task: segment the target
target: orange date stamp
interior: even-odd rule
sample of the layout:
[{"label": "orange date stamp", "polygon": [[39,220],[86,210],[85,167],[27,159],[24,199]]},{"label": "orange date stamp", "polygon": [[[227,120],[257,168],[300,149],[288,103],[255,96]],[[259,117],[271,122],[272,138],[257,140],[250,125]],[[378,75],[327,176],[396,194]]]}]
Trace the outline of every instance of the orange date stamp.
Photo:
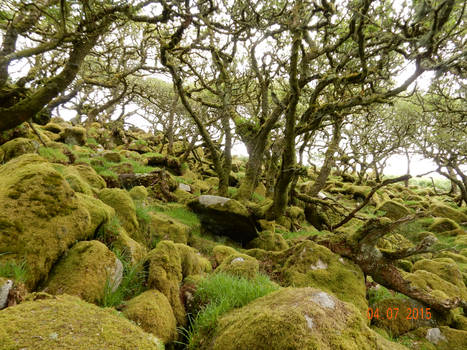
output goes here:
[{"label": "orange date stamp", "polygon": [[373,308],[368,308],[366,315],[369,320],[376,319],[380,320],[381,319],[395,320],[398,317],[404,317],[408,320],[413,320],[424,319],[428,320],[432,318],[431,311],[430,313],[431,308],[406,308],[399,313],[399,308],[397,307],[391,308],[389,307],[385,309]]}]

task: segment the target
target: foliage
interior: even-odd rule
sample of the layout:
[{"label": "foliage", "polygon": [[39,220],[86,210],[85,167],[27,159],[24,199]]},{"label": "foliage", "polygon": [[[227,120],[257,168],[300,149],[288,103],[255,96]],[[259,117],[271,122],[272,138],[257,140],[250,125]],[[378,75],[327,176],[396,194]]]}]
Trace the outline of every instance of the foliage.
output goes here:
[{"label": "foliage", "polygon": [[20,263],[14,262],[16,261],[7,261],[5,262],[0,262],[0,277],[11,278],[18,282],[25,283],[27,279],[27,271],[26,262],[24,261]]},{"label": "foliage", "polygon": [[258,275],[253,279],[248,279],[227,274],[221,273],[216,273],[200,281],[194,295],[194,303],[200,305],[204,305],[196,315],[192,315],[191,322],[191,327],[185,333],[187,339],[188,349],[197,349],[196,339],[202,334],[208,334],[214,330],[217,324],[218,318],[229,311],[235,308],[239,308],[258,298],[268,294],[278,289],[277,285],[270,281],[268,277],[264,275]]}]

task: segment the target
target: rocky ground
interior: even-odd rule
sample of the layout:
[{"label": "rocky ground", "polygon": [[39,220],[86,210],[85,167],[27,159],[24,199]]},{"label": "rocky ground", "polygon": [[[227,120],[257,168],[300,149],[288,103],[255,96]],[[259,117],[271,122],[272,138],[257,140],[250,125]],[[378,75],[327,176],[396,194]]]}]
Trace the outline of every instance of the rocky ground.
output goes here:
[{"label": "rocky ground", "polygon": [[[414,247],[425,237],[436,237],[436,251],[411,256],[397,261],[398,268],[407,280],[438,300],[453,298],[467,299],[467,209],[457,207],[451,198],[430,188],[392,184],[378,190],[360,214],[333,233],[326,229],[342,219],[342,211],[350,212],[371,190],[373,183],[357,184],[350,174],[331,176],[321,195],[335,200],[339,209],[316,210],[302,202],[288,208],[287,215],[276,222],[264,220],[265,212],[270,204],[264,184],[259,184],[250,202],[240,203],[234,199],[239,181],[244,176],[245,162],[234,158],[228,198],[216,196],[217,180],[204,149],[176,141],[169,157],[162,137],[147,134],[140,130],[127,131],[95,123],[86,129],[58,119],[44,126],[36,126],[36,134],[28,125],[0,134],[0,349],[335,349],[467,349],[467,318],[461,306],[446,312],[440,312],[376,283],[352,261],[331,251],[320,242],[333,235],[354,235],[362,226],[363,220],[381,217],[397,220],[414,212],[423,212],[424,216],[401,225],[390,235],[380,239],[377,244],[382,253]],[[305,194],[317,175],[311,170],[297,185]]]}]

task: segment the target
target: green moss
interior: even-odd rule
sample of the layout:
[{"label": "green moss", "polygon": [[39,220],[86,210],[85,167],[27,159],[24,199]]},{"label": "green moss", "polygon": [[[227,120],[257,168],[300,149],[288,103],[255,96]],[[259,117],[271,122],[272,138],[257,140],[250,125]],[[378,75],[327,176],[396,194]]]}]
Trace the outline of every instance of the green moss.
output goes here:
[{"label": "green moss", "polygon": [[201,280],[197,285],[193,298],[191,312],[195,315],[191,323],[191,327],[187,335],[188,349],[198,349],[201,344],[199,343],[202,337],[209,336],[214,330],[217,325],[218,318],[235,308],[239,308],[258,298],[266,295],[278,289],[278,286],[270,281],[268,277],[263,275],[258,275],[253,279],[248,279],[234,276],[227,274],[218,273]]},{"label": "green moss", "polygon": [[110,350],[133,349],[162,350],[164,347],[160,340],[146,333],[126,319],[117,315],[114,310],[103,309],[83,301],[76,297],[65,295],[54,298],[25,302],[13,307],[8,308],[0,312],[0,322],[2,326],[0,332],[0,341],[3,349],[35,349],[40,350],[59,349],[106,349]]},{"label": "green moss", "polygon": [[460,270],[455,261],[449,258],[437,258],[432,260],[425,259],[419,260],[413,265],[412,272],[419,270],[424,270],[432,273],[453,284],[461,289],[465,289],[462,275]]},{"label": "green moss", "polygon": [[282,235],[275,233],[271,231],[261,231],[258,237],[249,242],[246,248],[258,248],[270,251],[278,251],[283,250],[289,248],[289,246]]},{"label": "green moss", "polygon": [[146,200],[148,196],[148,192],[146,188],[143,186],[134,186],[129,192],[129,193],[133,200],[138,201],[142,201]]},{"label": "green moss", "polygon": [[96,172],[90,165],[84,164],[78,164],[80,165],[75,165],[71,167],[75,171],[77,172],[82,180],[88,183],[91,188],[98,190],[102,189],[106,187],[106,183],[104,179],[96,173]]},{"label": "green moss", "polygon": [[165,343],[173,342],[177,337],[176,321],[170,305],[165,295],[155,290],[149,290],[126,302],[122,311],[125,316],[134,322],[144,330],[149,333],[153,334]]},{"label": "green moss", "polygon": [[221,350],[246,349],[270,350],[289,349],[318,349],[322,350],[341,349],[355,350],[394,349],[406,349],[402,346],[388,341],[367,327],[366,322],[353,305],[345,303],[334,297],[319,290],[311,288],[287,288],[272,293],[266,296],[253,301],[241,309],[236,309],[221,317],[213,334],[203,338],[199,343],[199,349]]},{"label": "green moss", "polygon": [[7,142],[0,146],[3,152],[3,162],[6,162],[12,159],[28,153],[36,153],[39,147],[39,143],[36,141],[27,138],[23,138],[19,137]]},{"label": "green moss", "polygon": [[0,256],[0,262],[11,261],[21,262],[25,260],[29,271],[27,284],[29,288],[33,288],[39,280],[45,279],[50,269],[57,259],[73,244],[77,241],[91,238],[93,225],[100,225],[97,221],[91,223],[91,214],[83,201],[76,195],[62,175],[41,157],[33,154],[27,154],[16,158],[0,167],[0,232],[0,252],[10,252],[10,254]]},{"label": "green moss", "polygon": [[[406,338],[409,343],[410,348],[416,350],[444,350],[463,349],[467,348],[467,333],[466,331],[454,329],[446,326],[439,326],[441,327],[433,328],[421,327],[407,334]],[[431,338],[430,334],[435,334],[439,332],[439,337],[435,337]],[[427,339],[432,338],[432,342]]]},{"label": "green moss", "polygon": [[457,229],[460,229],[460,226],[454,221],[450,219],[446,218],[435,218],[433,224],[429,226],[429,231],[438,233]]},{"label": "green moss", "polygon": [[467,222],[467,215],[463,213],[459,210],[457,210],[446,205],[440,204],[436,204],[431,207],[431,211],[434,216],[442,217],[450,219],[458,223],[460,223]]},{"label": "green moss", "polygon": [[212,270],[211,263],[196,250],[196,249],[181,243],[174,243],[177,249],[180,256],[181,262],[182,274],[183,278],[193,275],[199,275],[213,271]]},{"label": "green moss", "polygon": [[52,162],[65,162],[65,163],[69,161],[68,157],[61,152],[60,150],[52,148],[40,146],[38,150],[39,155]]},{"label": "green moss", "polygon": [[122,189],[112,188],[110,189],[104,189],[100,191],[98,195],[99,199],[110,206],[115,209],[116,214],[120,221],[122,225],[132,238],[138,241],[142,239],[138,234],[138,230],[139,226],[136,214],[136,208],[134,203],[127,191]]},{"label": "green moss", "polygon": [[238,254],[238,252],[233,248],[228,246],[222,245],[217,245],[213,248],[212,252],[212,255],[217,265],[219,265],[229,256],[234,254]]},{"label": "green moss", "polygon": [[377,207],[377,210],[381,210],[385,212],[384,216],[389,218],[393,220],[397,220],[408,215],[409,214],[409,210],[401,204],[392,200],[388,200],[390,201],[384,201],[381,205]]},{"label": "green moss", "polygon": [[168,215],[166,215],[167,212],[163,213],[153,213],[149,214],[150,218],[150,238],[151,244],[163,240],[170,240],[177,243],[182,243],[187,244],[188,236],[190,229],[188,226],[182,223],[178,222]]},{"label": "green moss", "polygon": [[157,289],[165,295],[169,301],[173,310],[178,325],[186,325],[185,309],[180,299],[180,288],[179,286],[183,278],[181,258],[177,248],[173,242],[169,241],[160,241],[154,250],[148,253],[147,259],[149,267],[148,274],[148,279],[147,283],[149,288]]},{"label": "green moss", "polygon": [[215,271],[218,272],[230,274],[235,276],[247,278],[252,279],[259,273],[259,265],[258,261],[254,258],[250,256],[243,254],[235,253],[225,258]]},{"label": "green moss", "polygon": [[117,263],[115,254],[110,251],[105,245],[98,241],[86,241],[75,244],[58,262],[51,271],[48,280],[45,284],[45,291],[52,294],[68,294],[78,296],[84,300],[90,302],[95,303],[102,299],[108,277],[116,285],[121,281],[117,281]]}]

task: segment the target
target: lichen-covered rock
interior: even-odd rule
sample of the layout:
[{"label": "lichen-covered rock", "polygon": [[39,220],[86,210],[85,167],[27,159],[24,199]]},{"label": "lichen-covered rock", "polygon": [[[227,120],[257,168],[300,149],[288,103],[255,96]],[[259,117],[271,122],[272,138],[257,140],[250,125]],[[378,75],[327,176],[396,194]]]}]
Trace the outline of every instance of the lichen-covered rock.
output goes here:
[{"label": "lichen-covered rock", "polygon": [[103,297],[107,282],[114,291],[118,286],[122,277],[123,269],[122,264],[115,255],[102,243],[98,241],[83,241],[76,244],[61,258],[51,271],[48,280],[45,284],[45,291],[51,294],[68,294],[78,296],[84,300],[89,302],[96,303]]},{"label": "lichen-covered rock", "polygon": [[454,221],[450,219],[446,218],[435,218],[434,222],[429,226],[428,230],[432,232],[440,233],[442,232],[460,229],[460,226]]},{"label": "lichen-covered rock", "polygon": [[325,247],[310,241],[304,241],[286,250],[278,252],[269,252],[259,249],[253,249],[246,252],[250,255],[253,256],[267,266],[274,274],[278,276],[279,283],[283,286],[308,287],[314,287],[332,293],[342,300],[355,304],[364,315],[367,310],[366,290],[365,286],[363,273],[359,267],[350,261],[335,254]]},{"label": "lichen-covered rock", "polygon": [[130,195],[133,200],[138,201],[142,201],[146,200],[148,196],[148,192],[146,188],[143,186],[134,186],[129,192]]},{"label": "lichen-covered rock", "polygon": [[66,349],[72,350],[95,349],[117,350],[128,349],[164,350],[163,343],[158,338],[145,332],[124,318],[116,314],[114,310],[104,309],[85,302],[74,296],[63,295],[52,298],[24,302],[16,306],[0,311],[0,343],[3,349],[33,349],[37,350]]},{"label": "lichen-covered rock", "polygon": [[138,241],[141,240],[137,237],[139,225],[136,215],[136,208],[134,203],[128,192],[122,189],[114,188],[107,188],[100,191],[98,195],[99,199],[108,205],[115,209],[116,214],[123,226],[130,236]]},{"label": "lichen-covered rock", "polygon": [[212,255],[217,265],[219,265],[229,256],[233,254],[237,254],[239,252],[238,251],[231,247],[223,245],[216,245],[213,249],[212,251]]},{"label": "lichen-covered rock", "polygon": [[249,242],[246,248],[256,248],[263,249],[269,251],[279,251],[290,248],[287,242],[280,234],[275,233],[271,231],[261,231],[258,237]]},{"label": "lichen-covered rock", "polygon": [[177,248],[173,242],[169,241],[161,241],[153,250],[148,253],[147,260],[149,264],[148,277],[147,283],[149,288],[157,289],[165,295],[169,301],[172,307],[178,325],[185,325],[186,323],[185,309],[180,298],[180,285],[183,279],[181,258]]},{"label": "lichen-covered rock", "polygon": [[36,153],[40,146],[38,142],[30,139],[26,138],[19,137],[7,142],[0,146],[0,148],[3,152],[3,162],[6,162],[16,157],[29,153]]},{"label": "lichen-covered rock", "polygon": [[323,291],[312,288],[286,288],[255,300],[242,308],[234,310],[220,318],[216,329],[212,338],[199,340],[199,349],[220,350],[248,349],[267,350],[280,350],[284,349],[297,350],[307,349],[332,350],[336,349],[375,350],[392,350],[407,349],[403,346],[388,341],[368,327],[364,319],[353,305],[346,303]]},{"label": "lichen-covered rock", "polygon": [[199,216],[202,224],[207,230],[214,234],[229,237],[235,241],[242,243],[246,243],[252,240],[258,236],[255,223],[252,218],[248,210],[239,202],[235,200],[223,197],[207,195],[202,195],[195,200],[189,203],[189,207]]},{"label": "lichen-covered rock", "polygon": [[225,258],[215,271],[218,272],[222,272],[236,276],[240,277],[244,277],[250,279],[254,278],[259,272],[259,265],[258,261],[254,258],[248,255],[236,253]]},{"label": "lichen-covered rock", "polygon": [[190,228],[186,225],[181,223],[166,215],[162,213],[150,213],[150,241],[170,240],[174,242],[179,243],[187,244]]},{"label": "lichen-covered rock", "polygon": [[374,312],[378,309],[379,317],[373,317],[372,322],[375,326],[384,329],[389,332],[394,336],[399,336],[420,327],[430,327],[435,325],[435,321],[433,315],[434,311],[431,310],[430,318],[420,316],[416,318],[412,317],[408,318],[409,315],[407,309],[413,310],[414,309],[422,309],[426,310],[426,307],[414,300],[407,298],[400,298],[392,297],[381,300],[370,306]]},{"label": "lichen-covered rock", "polygon": [[77,126],[75,127],[66,127],[60,134],[60,141],[70,145],[78,145],[82,146],[86,144],[87,136],[86,129],[82,127]]},{"label": "lichen-covered rock", "polygon": [[458,266],[455,261],[449,258],[436,258],[434,259],[423,259],[418,261],[413,265],[412,272],[419,270],[425,270],[437,275],[443,279],[453,284],[459,288],[465,289],[465,287],[462,274]]},{"label": "lichen-covered rock", "polygon": [[149,290],[126,302],[122,311],[125,316],[134,322],[144,330],[149,333],[153,334],[165,343],[173,342],[177,337],[176,320],[169,302],[164,294],[156,290]]},{"label": "lichen-covered rock", "polygon": [[460,211],[446,205],[441,204],[437,203],[439,204],[434,205],[431,207],[431,211],[434,216],[446,218],[450,219],[458,223],[463,223],[467,222],[467,215]]},{"label": "lichen-covered rock", "polygon": [[19,263],[25,260],[28,272],[27,286],[32,289],[38,282],[46,278],[51,267],[68,248],[77,241],[88,239],[95,233],[91,229],[93,225],[101,225],[97,220],[91,223],[91,216],[87,208],[60,173],[54,169],[52,165],[37,155],[31,154],[26,154],[12,160],[6,164],[0,167],[0,252],[9,252],[0,256],[0,261],[13,260]]},{"label": "lichen-covered rock", "polygon": [[381,205],[377,207],[377,210],[381,210],[385,212],[384,216],[389,218],[393,220],[397,220],[408,215],[409,214],[409,210],[403,205],[399,203],[392,200],[388,200],[390,201],[384,201]]},{"label": "lichen-covered rock", "polygon": [[184,244],[178,243],[174,243],[177,249],[180,256],[181,261],[182,273],[183,278],[187,277],[191,275],[198,275],[210,272],[212,269],[211,264],[208,259],[202,256],[196,249]]}]

